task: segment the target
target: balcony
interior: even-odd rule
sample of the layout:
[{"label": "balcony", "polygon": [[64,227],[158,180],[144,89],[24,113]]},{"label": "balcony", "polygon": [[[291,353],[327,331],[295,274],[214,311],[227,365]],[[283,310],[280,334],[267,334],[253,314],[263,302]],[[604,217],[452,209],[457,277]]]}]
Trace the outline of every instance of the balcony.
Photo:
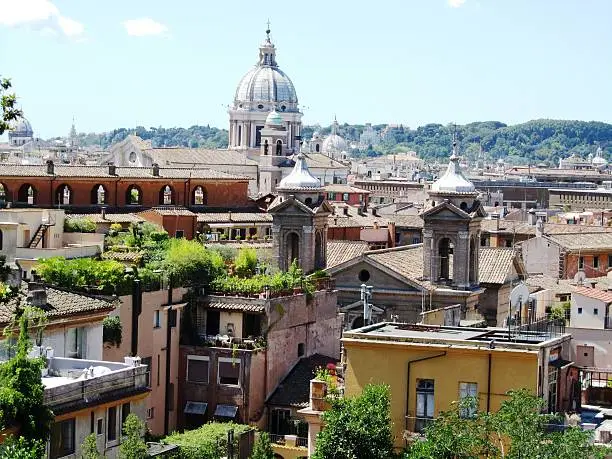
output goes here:
[{"label": "balcony", "polygon": [[308,457],[308,439],[303,437],[298,437],[294,435],[279,435],[269,434],[270,439],[274,453],[284,457]]}]

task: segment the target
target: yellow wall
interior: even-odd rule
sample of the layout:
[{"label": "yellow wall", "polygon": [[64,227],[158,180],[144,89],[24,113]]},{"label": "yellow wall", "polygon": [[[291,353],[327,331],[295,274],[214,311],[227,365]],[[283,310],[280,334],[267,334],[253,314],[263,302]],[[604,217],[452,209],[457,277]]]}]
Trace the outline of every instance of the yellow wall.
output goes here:
[{"label": "yellow wall", "polygon": [[502,350],[476,349],[454,349],[441,346],[437,348],[400,344],[344,341],[347,366],[345,382],[345,395],[350,396],[358,395],[368,383],[389,384],[391,393],[391,412],[397,446],[403,446],[402,435],[405,429],[405,421],[408,361],[433,356],[447,352],[444,356],[418,362],[413,362],[410,366],[410,387],[409,416],[415,416],[416,406],[416,388],[417,379],[433,379],[435,388],[434,397],[434,415],[450,408],[452,402],[458,399],[460,382],[477,382],[481,410],[486,410],[488,370],[488,353],[492,353],[490,409],[495,412],[505,398],[504,394],[511,389],[528,388],[535,393],[537,389],[538,367],[538,352],[510,352]]},{"label": "yellow wall", "polygon": [[281,445],[272,442],[272,447],[273,451],[284,459],[297,459],[304,458],[308,457],[308,449],[304,447],[298,447]]}]

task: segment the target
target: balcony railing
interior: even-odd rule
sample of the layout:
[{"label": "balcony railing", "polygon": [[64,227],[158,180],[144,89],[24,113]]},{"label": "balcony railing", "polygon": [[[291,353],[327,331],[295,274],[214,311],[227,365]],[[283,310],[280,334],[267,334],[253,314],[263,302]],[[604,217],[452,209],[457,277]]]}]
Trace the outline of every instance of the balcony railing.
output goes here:
[{"label": "balcony railing", "polygon": [[308,438],[300,437],[293,435],[287,435],[269,434],[270,442],[277,445],[282,445],[286,446],[308,448]]}]

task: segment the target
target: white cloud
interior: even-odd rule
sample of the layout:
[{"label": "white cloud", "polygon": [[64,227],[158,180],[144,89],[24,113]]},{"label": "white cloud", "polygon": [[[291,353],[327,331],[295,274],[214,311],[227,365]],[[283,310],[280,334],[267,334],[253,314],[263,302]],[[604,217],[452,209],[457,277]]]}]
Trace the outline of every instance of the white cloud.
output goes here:
[{"label": "white cloud", "polygon": [[454,8],[458,8],[464,5],[466,1],[467,0],[448,0],[448,3],[450,7]]},{"label": "white cloud", "polygon": [[28,26],[39,30],[46,36],[61,34],[71,38],[76,38],[81,36],[84,31],[84,25],[75,20],[62,15],[57,7],[49,0],[0,0],[0,25],[12,27]]},{"label": "white cloud", "polygon": [[165,25],[161,24],[150,18],[140,18],[138,19],[133,19],[124,21],[123,24],[128,34],[132,36],[145,36],[158,35],[166,33],[168,29]]}]

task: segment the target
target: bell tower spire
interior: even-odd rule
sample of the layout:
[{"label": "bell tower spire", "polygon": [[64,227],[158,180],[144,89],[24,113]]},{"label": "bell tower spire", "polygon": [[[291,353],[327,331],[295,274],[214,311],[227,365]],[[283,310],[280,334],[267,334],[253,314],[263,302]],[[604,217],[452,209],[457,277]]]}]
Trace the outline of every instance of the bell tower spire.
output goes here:
[{"label": "bell tower spire", "polygon": [[268,19],[267,24],[266,32],[266,37],[264,41],[260,46],[259,61],[259,66],[263,66],[278,67],[275,59],[275,46],[272,42],[270,36],[271,31],[270,28],[270,22]]}]

